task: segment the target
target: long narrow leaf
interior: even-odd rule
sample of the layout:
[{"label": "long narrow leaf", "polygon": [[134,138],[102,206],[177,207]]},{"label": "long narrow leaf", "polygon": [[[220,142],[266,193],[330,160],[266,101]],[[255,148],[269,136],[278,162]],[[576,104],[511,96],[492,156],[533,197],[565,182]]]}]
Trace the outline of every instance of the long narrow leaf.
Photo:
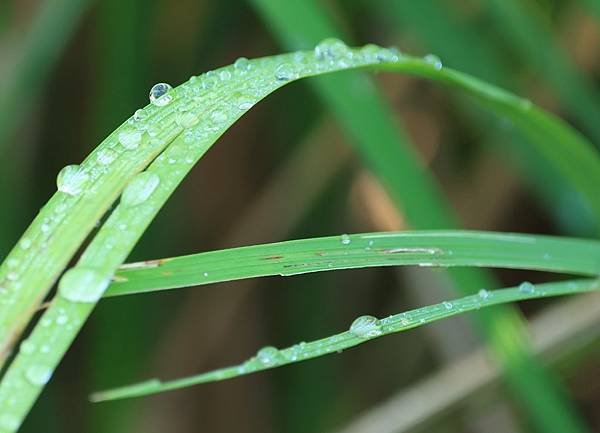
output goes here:
[{"label": "long narrow leaf", "polygon": [[361,234],[298,240],[230,249],[124,265],[115,276],[115,280],[105,293],[105,297],[133,294],[247,278],[278,275],[287,276],[313,272],[366,267],[408,265],[451,267],[449,266],[471,266],[531,269],[594,276],[600,274],[600,241],[573,239],[568,238],[487,232],[449,231],[423,231],[419,232],[394,232]]},{"label": "long narrow leaf", "polygon": [[599,280],[571,280],[566,282],[541,284],[536,286],[526,282],[517,287],[491,291],[483,290],[477,294],[389,316],[379,320],[371,316],[363,316],[358,318],[347,331],[318,340],[300,343],[281,350],[268,346],[258,351],[256,355],[243,363],[197,375],[165,382],[154,379],[123,387],[96,393],[90,397],[92,401],[96,402],[149,395],[187,387],[198,384],[229,379],[326,355],[333,354],[382,336],[407,330],[456,315],[494,305],[531,299],[580,293],[600,290]]}]

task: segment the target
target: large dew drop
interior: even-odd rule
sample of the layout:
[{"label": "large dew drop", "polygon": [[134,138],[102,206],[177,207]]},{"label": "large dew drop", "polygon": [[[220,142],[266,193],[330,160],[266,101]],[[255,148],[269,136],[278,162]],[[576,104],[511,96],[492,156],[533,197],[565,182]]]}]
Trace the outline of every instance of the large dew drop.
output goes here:
[{"label": "large dew drop", "polygon": [[435,70],[441,70],[443,66],[441,59],[437,56],[433,54],[429,54],[425,56],[424,56],[423,60],[433,66]]},{"label": "large dew drop", "polygon": [[382,334],[382,328],[379,320],[375,317],[369,315],[365,315],[359,317],[353,321],[349,329],[349,332],[357,337],[362,338],[372,338],[378,336]]},{"label": "large dew drop", "polygon": [[522,282],[519,286],[519,291],[522,293],[527,294],[531,294],[535,292],[535,286],[530,282],[524,281],[526,282]]},{"label": "large dew drop", "polygon": [[136,206],[146,201],[152,194],[160,183],[160,179],[157,174],[146,171],[138,174],[133,178],[122,193],[121,202],[124,205],[129,207]]},{"label": "large dew drop", "polygon": [[337,60],[350,55],[350,51],[346,44],[342,41],[338,39],[334,38],[329,38],[322,41],[315,47],[314,51],[315,57],[319,60]]},{"label": "large dew drop", "polygon": [[172,86],[166,83],[157,83],[150,89],[149,96],[150,101],[153,105],[158,106],[163,106],[167,105],[171,102],[173,98],[171,94],[168,93],[172,90]]},{"label": "large dew drop", "polygon": [[262,364],[266,366],[270,366],[275,364],[280,354],[278,349],[272,346],[266,346],[261,349],[257,352],[256,359]]},{"label": "large dew drop", "polygon": [[79,165],[67,165],[59,173],[56,180],[58,191],[60,191],[73,196],[78,195],[83,189],[89,178],[88,174],[84,171],[83,171]]},{"label": "large dew drop", "polygon": [[101,297],[110,282],[110,278],[106,278],[103,274],[94,268],[82,267],[75,267],[65,273],[59,282],[58,291],[61,296],[69,301],[85,303],[97,302]]},{"label": "large dew drop", "polygon": [[234,63],[234,68],[241,73],[244,73],[249,70],[251,66],[249,60],[245,57],[239,57]]}]

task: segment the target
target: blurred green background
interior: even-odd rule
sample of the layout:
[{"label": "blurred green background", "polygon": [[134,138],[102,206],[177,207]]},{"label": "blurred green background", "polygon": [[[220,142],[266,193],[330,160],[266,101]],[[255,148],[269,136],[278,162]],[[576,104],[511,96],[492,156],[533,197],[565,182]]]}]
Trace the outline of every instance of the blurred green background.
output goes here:
[{"label": "blurred green background", "polygon": [[[367,269],[284,278],[252,280],[136,297],[103,300],[21,430],[25,432],[357,432],[427,431],[436,432],[507,432],[532,430],[526,416],[502,385],[487,358],[477,351],[480,345],[470,321],[463,317],[375,341],[344,353],[255,375],[144,399],[93,405],[86,402],[87,393],[157,375],[166,379],[239,362],[266,344],[282,346],[339,332],[359,314],[386,315],[452,297],[441,273],[423,269]],[[176,85],[193,75],[233,62],[238,56],[255,57],[297,48],[312,49],[308,41],[319,23],[299,14],[294,25],[307,36],[279,39],[277,8],[292,7],[283,0],[221,1],[179,0],[0,0],[0,257],[4,257],[55,188],[55,176],[62,166],[81,161],[103,138],[147,101],[148,88],[161,80]],[[129,260],[156,258],[254,243],[351,232],[405,229],[405,219],[348,145],[348,139],[307,81],[293,84],[258,104],[219,141],[182,185],[147,232]],[[349,43],[393,45],[413,55],[438,54],[444,63],[524,96],[565,119],[596,144],[600,144],[600,5],[594,0],[372,0],[330,1],[294,0],[312,10]],[[593,237],[589,210],[548,168],[528,154],[512,124],[481,112],[466,98],[417,78],[382,74],[372,79],[393,109],[398,130],[404,130],[466,228]],[[600,431],[600,297],[531,301],[520,306],[531,323],[534,345],[568,389],[582,417],[593,431]],[[503,285],[552,280],[557,276],[523,271],[496,271]]]}]

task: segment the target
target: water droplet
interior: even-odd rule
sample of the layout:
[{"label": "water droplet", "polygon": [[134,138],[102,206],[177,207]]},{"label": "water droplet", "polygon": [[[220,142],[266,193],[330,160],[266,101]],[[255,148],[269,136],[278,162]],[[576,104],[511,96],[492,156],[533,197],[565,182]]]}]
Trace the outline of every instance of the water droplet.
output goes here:
[{"label": "water droplet", "polygon": [[489,293],[486,289],[480,289],[478,293],[478,294],[481,299],[486,299],[488,298],[490,294]]},{"label": "water droplet", "polygon": [[177,124],[184,128],[189,128],[193,126],[198,123],[199,119],[199,118],[194,112],[188,111],[180,114],[177,118]]},{"label": "water droplet", "polygon": [[169,92],[173,89],[169,84],[165,83],[157,83],[150,89],[149,96],[150,101],[153,105],[158,106],[163,106],[168,105],[172,101],[173,97]]},{"label": "water droplet", "polygon": [[243,101],[238,104],[238,108],[241,110],[247,110],[253,107],[253,102],[249,101]]},{"label": "water droplet", "polygon": [[10,431],[15,431],[20,427],[21,423],[20,419],[17,417],[11,414],[6,413],[1,415],[0,416],[0,427],[5,430]]},{"label": "water droplet", "polygon": [[19,347],[19,350],[21,354],[27,355],[33,353],[36,349],[36,345],[30,341],[28,340],[23,340]]},{"label": "water droplet", "polygon": [[68,321],[68,316],[65,314],[61,314],[57,317],[56,322],[59,325],[63,325],[67,323]]},{"label": "water droplet", "polygon": [[134,112],[133,119],[138,122],[139,122],[145,119],[146,117],[146,115],[143,109],[139,109]]},{"label": "water droplet", "polygon": [[[93,268],[83,267],[76,267],[67,271],[60,280],[58,288],[59,294],[64,298],[70,301],[75,302],[90,303],[98,301],[104,292],[110,281],[111,280],[99,271]],[[57,323],[61,317],[59,316]]]},{"label": "water droplet", "polygon": [[249,70],[251,66],[249,61],[248,59],[244,57],[239,57],[234,63],[234,68],[238,71],[242,72],[243,73]]},{"label": "water droplet", "polygon": [[136,206],[146,201],[152,194],[158,186],[160,182],[159,176],[151,172],[145,171],[136,175],[130,182],[124,190],[122,194],[121,201],[122,204],[129,207]]},{"label": "water droplet", "polygon": [[295,344],[291,349],[289,353],[289,360],[294,361],[298,360],[303,351],[306,344],[305,342],[300,342],[302,343]]},{"label": "water droplet", "polygon": [[25,375],[26,379],[33,385],[45,385],[50,379],[52,375],[52,369],[46,366],[42,365],[33,365],[26,370]]},{"label": "water droplet", "polygon": [[451,302],[445,301],[443,302],[443,306],[444,306],[446,310],[452,310],[453,308],[453,304]]},{"label": "water droplet", "polygon": [[223,81],[225,81],[231,78],[231,73],[230,71],[225,69],[226,70],[222,70],[219,74],[220,79]]},{"label": "water droplet", "polygon": [[204,89],[208,89],[212,87],[216,84],[217,80],[217,73],[214,71],[208,71],[202,76],[202,80],[201,84]]},{"label": "water droplet", "polygon": [[112,163],[118,156],[117,152],[109,148],[103,148],[98,151],[96,158],[99,164],[104,165],[108,165]]},{"label": "water droplet", "polygon": [[522,282],[519,286],[519,290],[521,293],[530,294],[531,294],[535,292],[535,287],[531,282],[525,281],[526,282]]},{"label": "water droplet", "polygon": [[78,165],[67,165],[59,173],[56,181],[58,190],[64,193],[75,196],[79,194],[83,189],[89,177],[87,173]]},{"label": "water droplet", "polygon": [[386,62],[394,62],[398,61],[400,57],[400,53],[398,49],[394,47],[389,48],[385,48],[372,44],[368,44],[361,49],[361,53],[364,59],[369,61]]},{"label": "water droplet", "polygon": [[275,73],[275,78],[280,81],[288,81],[297,78],[298,75],[292,65],[288,63],[282,63],[276,68]]},{"label": "water droplet", "polygon": [[346,57],[350,54],[350,50],[344,42],[338,39],[334,38],[329,38],[322,41],[315,47],[314,51],[315,57],[319,60],[336,60],[341,58]]},{"label": "water droplet", "polygon": [[118,139],[122,146],[130,150],[136,149],[140,144],[142,140],[142,133],[139,131],[131,129],[127,129],[122,131],[118,135]]},{"label": "water droplet", "polygon": [[209,273],[208,275],[208,272],[204,272],[203,275],[204,277],[208,277]]},{"label": "water droplet", "polygon": [[20,247],[25,250],[29,249],[30,248],[32,243],[31,239],[27,238],[22,238],[19,243]]},{"label": "water droplet", "polygon": [[270,366],[276,363],[279,356],[279,350],[272,346],[265,346],[257,352],[256,357],[260,363],[266,366]]},{"label": "water droplet", "polygon": [[378,336],[382,334],[382,328],[380,322],[376,317],[368,315],[364,315],[359,317],[353,321],[349,329],[349,332],[357,337],[362,338],[372,338]]},{"label": "water droplet", "polygon": [[423,60],[433,66],[435,70],[441,70],[443,66],[441,59],[437,56],[433,54],[429,54],[425,56],[424,56]]},{"label": "water droplet", "polygon": [[347,245],[351,243],[351,239],[349,235],[348,234],[344,234],[342,235],[341,236],[341,242],[343,245]]},{"label": "water droplet", "polygon": [[211,114],[211,118],[214,122],[218,123],[222,123],[226,121],[227,119],[227,115],[223,112],[219,110],[214,110]]}]

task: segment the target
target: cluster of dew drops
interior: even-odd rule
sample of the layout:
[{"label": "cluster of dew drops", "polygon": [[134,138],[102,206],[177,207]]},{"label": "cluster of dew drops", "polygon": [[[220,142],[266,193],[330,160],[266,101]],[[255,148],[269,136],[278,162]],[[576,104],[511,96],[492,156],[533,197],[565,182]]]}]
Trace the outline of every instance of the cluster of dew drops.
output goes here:
[{"label": "cluster of dew drops", "polygon": [[[280,56],[262,59],[257,65],[244,57],[238,58],[231,67],[205,73],[200,77],[193,77],[181,87],[186,96],[194,96],[198,102],[198,88],[207,91],[218,83],[228,81],[233,75],[250,77],[253,67],[259,72],[248,81],[256,91],[241,95],[234,101],[236,109],[243,112],[251,108],[256,100],[265,95],[273,88],[273,84],[280,84],[313,73],[344,68],[362,63],[399,61],[401,54],[396,48],[384,48],[371,44],[365,45],[358,51],[352,50],[342,41],[330,38],[319,43],[314,49],[312,60],[309,53],[298,52],[282,61]],[[96,151],[95,158],[98,166],[107,167],[117,159],[121,152],[134,150],[144,143],[146,133],[151,139],[160,133],[160,128],[150,124],[148,109],[138,109],[128,123],[138,127],[121,129],[116,136],[117,146],[106,146]],[[79,266],[68,270],[59,282],[59,294],[64,298],[73,302],[97,302],[110,282],[100,271],[89,267]],[[79,165],[67,165],[58,173],[56,181],[58,191],[68,196],[77,196],[89,188],[93,188],[94,171]],[[138,174],[132,179],[122,193],[121,202],[122,206],[136,206],[146,201],[161,183],[158,175],[146,171]],[[380,321],[371,316],[361,316],[353,322],[349,332],[360,338],[371,338],[381,333]],[[157,83],[150,89],[149,98],[152,107],[160,108],[170,104],[174,101],[173,89],[168,83]],[[199,122],[200,112],[190,111],[184,106],[179,108],[175,123],[184,129],[190,129]],[[268,346],[258,351],[257,355],[250,361],[266,366],[276,363],[282,355],[278,349]],[[28,381],[41,386],[50,379],[51,369],[33,365],[25,374]],[[53,220],[57,221],[60,214],[66,210],[64,202],[56,206],[57,219],[47,218],[41,223],[41,233],[50,232]],[[298,359],[304,351],[306,343],[301,343],[284,352],[291,362]],[[214,110],[206,114],[216,125],[229,120],[225,110]],[[441,61],[436,56],[426,55],[423,60],[437,70],[442,69]],[[9,427],[18,421],[0,413],[0,427]],[[23,238],[20,246],[26,250],[31,244],[31,240]],[[264,67],[272,67],[273,73],[271,77],[264,77]],[[25,341],[21,351],[25,354],[31,350],[30,344]],[[8,280],[16,280],[16,273],[9,273]],[[198,139],[197,135],[188,134],[191,140]],[[8,267],[15,267],[15,263],[10,262]],[[46,345],[42,349],[48,350]]]}]

